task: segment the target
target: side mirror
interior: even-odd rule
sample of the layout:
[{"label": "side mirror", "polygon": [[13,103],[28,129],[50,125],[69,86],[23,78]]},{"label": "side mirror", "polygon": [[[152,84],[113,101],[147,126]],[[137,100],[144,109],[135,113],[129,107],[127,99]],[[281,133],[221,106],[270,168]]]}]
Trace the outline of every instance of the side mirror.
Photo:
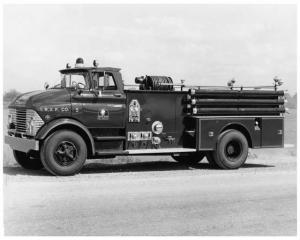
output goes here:
[{"label": "side mirror", "polygon": [[49,87],[49,84],[46,82],[45,81],[44,86],[44,87],[46,91]]}]

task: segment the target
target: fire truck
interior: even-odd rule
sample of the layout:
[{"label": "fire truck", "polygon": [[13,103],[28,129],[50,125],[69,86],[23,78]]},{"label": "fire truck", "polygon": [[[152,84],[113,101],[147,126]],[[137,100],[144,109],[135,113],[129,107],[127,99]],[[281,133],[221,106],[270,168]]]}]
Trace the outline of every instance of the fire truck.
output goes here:
[{"label": "fire truck", "polygon": [[231,169],[238,169],[244,164],[247,158],[249,148],[272,148],[284,146],[284,124],[285,102],[284,91],[278,89],[283,82],[275,76],[273,86],[255,86],[251,87],[235,86],[235,80],[230,80],[226,86],[198,86],[186,85],[183,80],[178,84],[173,83],[172,77],[162,76],[149,76],[137,77],[134,85],[124,85],[119,68],[105,67],[100,67],[96,59],[90,67],[85,67],[83,59],[79,57],[72,68],[68,63],[64,69],[60,70],[61,80],[58,84],[51,87],[45,84],[45,90],[26,93],[19,96],[10,103],[8,118],[8,133],[4,140],[12,148],[15,159],[21,166],[27,169],[39,169],[44,168],[51,174],[64,176],[79,173],[87,159],[111,158],[122,155],[169,155],[182,164],[193,165],[199,163],[205,156],[212,168]]}]

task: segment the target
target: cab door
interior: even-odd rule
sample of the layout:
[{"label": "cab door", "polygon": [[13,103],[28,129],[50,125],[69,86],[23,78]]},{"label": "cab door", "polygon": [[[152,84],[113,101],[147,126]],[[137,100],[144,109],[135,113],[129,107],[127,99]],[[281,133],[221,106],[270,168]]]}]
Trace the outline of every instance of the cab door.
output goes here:
[{"label": "cab door", "polygon": [[105,129],[112,128],[125,128],[125,118],[126,98],[123,89],[119,88],[117,83],[115,74],[112,72],[99,71],[90,73],[91,83],[91,89],[88,91],[84,91],[80,94],[76,94],[76,93],[72,95],[72,115],[78,119],[82,122],[89,128],[101,128]]}]

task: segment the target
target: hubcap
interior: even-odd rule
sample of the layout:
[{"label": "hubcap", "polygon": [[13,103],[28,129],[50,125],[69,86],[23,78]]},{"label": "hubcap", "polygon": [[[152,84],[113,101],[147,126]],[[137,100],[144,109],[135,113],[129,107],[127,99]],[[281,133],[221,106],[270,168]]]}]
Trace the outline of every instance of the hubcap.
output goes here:
[{"label": "hubcap", "polygon": [[226,145],[225,152],[225,153],[229,160],[234,161],[241,155],[242,151],[242,147],[240,143],[236,141],[231,141]]},{"label": "hubcap", "polygon": [[55,159],[58,164],[62,166],[68,166],[72,164],[72,163],[76,161],[78,154],[76,146],[71,142],[67,141],[62,141],[58,146],[55,152]]}]

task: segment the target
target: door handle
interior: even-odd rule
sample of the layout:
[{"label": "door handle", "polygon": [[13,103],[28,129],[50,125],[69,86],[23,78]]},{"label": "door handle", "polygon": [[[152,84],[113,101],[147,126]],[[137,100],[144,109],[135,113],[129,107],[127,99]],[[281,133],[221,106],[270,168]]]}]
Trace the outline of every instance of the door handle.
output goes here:
[{"label": "door handle", "polygon": [[114,96],[117,97],[121,97],[123,95],[120,93],[114,93]]}]

